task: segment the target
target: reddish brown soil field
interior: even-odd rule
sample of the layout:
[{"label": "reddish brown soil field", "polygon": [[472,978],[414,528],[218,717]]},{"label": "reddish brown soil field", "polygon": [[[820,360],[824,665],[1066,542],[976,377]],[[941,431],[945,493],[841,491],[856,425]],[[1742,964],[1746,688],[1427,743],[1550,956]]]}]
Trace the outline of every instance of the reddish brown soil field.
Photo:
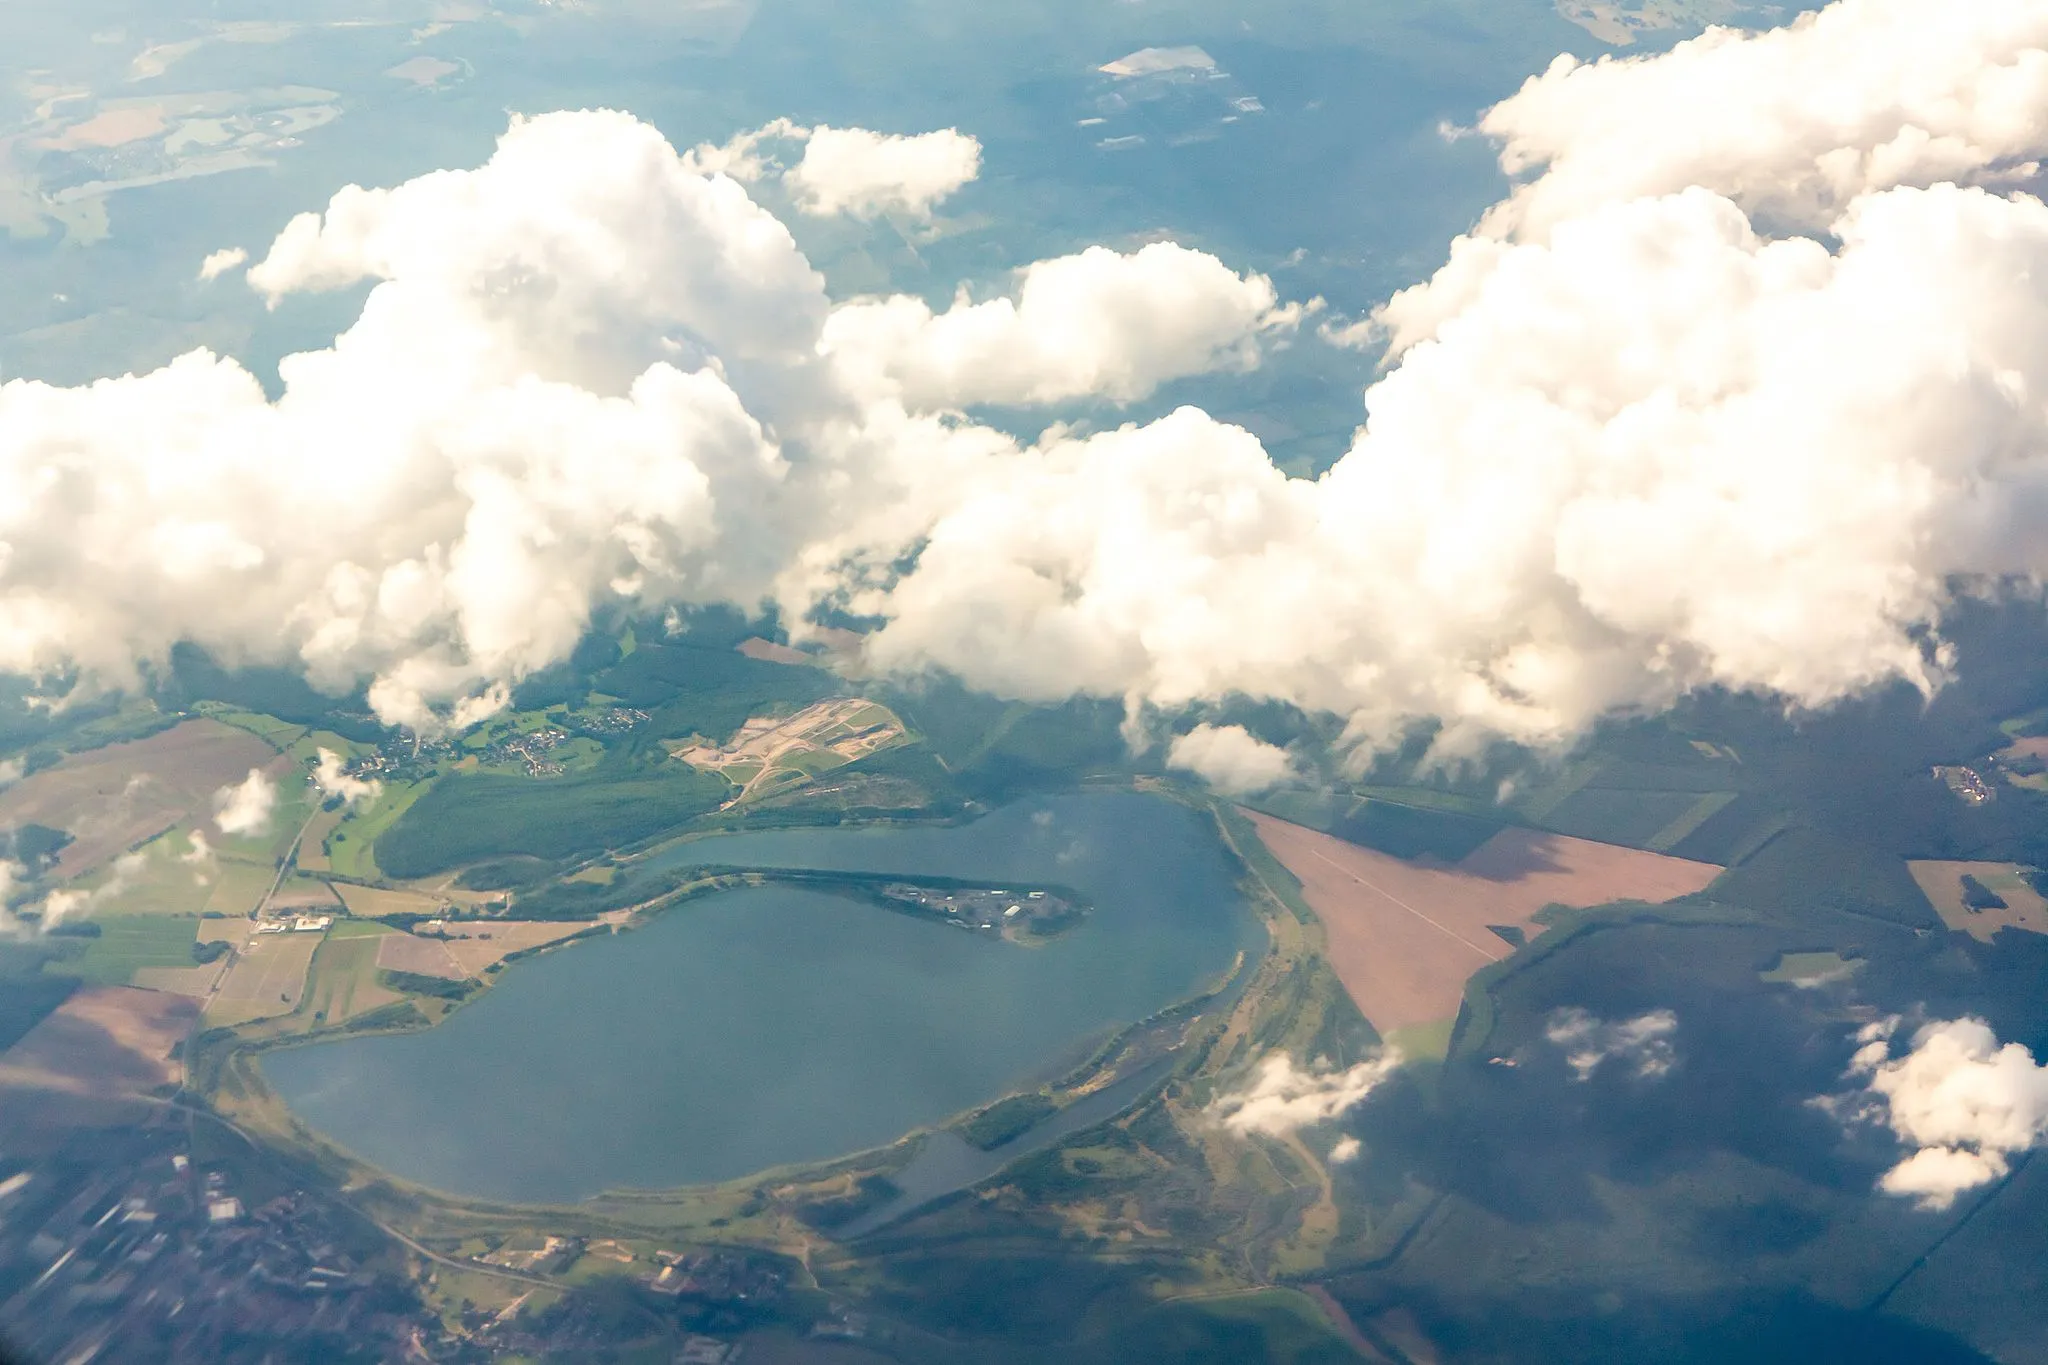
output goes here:
[{"label": "reddish brown soil field", "polygon": [[819,660],[789,646],[778,644],[758,637],[749,639],[736,646],[736,651],[754,660],[796,666],[817,667]]},{"label": "reddish brown soil field", "polygon": [[1513,949],[1487,926],[1519,927],[1531,939],[1542,930],[1530,917],[1551,903],[1583,908],[1626,898],[1658,903],[1702,889],[1723,871],[1717,866],[1592,841],[1519,829],[1504,830],[1456,865],[1406,861],[1246,809],[1271,853],[1302,883],[1304,898],[1324,924],[1332,966],[1365,1017],[1382,1033],[1455,1017],[1468,977]]},{"label": "reddish brown soil field", "polygon": [[0,793],[0,827],[32,822],[66,830],[75,840],[58,856],[58,874],[65,878],[84,872],[189,818],[212,816],[212,796],[221,787],[244,780],[251,768],[266,767],[274,777],[290,768],[290,761],[248,732],[208,719],[195,719],[143,740],[115,744],[71,756]]}]

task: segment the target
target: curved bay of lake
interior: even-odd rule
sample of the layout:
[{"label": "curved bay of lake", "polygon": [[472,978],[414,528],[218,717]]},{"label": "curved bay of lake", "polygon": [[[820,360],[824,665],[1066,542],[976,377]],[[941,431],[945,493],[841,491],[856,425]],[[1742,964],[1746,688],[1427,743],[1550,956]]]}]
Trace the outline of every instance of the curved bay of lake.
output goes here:
[{"label": "curved bay of lake", "polygon": [[807,868],[1059,884],[1079,889],[1095,909],[1082,926],[1042,946],[1029,948],[826,893],[770,884],[686,901],[633,932],[583,942],[509,968],[491,991],[427,1032],[319,1043],[265,1056],[264,1075],[299,1116],[362,1159],[406,1179],[454,1193],[514,1201],[572,1201],[610,1189],[657,1188],[730,1179],[776,1165],[826,1159],[881,1144],[1062,1070],[1109,1033],[1195,992],[1257,943],[1257,926],[1234,888],[1235,870],[1206,816],[1152,796],[1105,791],[1018,804],[963,826],[791,830],[710,837],[674,847],[639,865],[638,876],[693,864]]}]

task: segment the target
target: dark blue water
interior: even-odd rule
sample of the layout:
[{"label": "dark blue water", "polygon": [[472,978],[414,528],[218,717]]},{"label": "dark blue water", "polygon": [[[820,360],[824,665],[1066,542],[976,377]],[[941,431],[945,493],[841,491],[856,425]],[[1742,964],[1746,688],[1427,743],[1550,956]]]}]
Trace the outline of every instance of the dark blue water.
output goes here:
[{"label": "dark blue water", "polygon": [[1010,807],[963,827],[788,831],[707,838],[659,854],[654,871],[691,863],[820,868],[1058,883],[1079,889],[1095,908],[1082,928],[1030,949],[830,894],[772,885],[688,901],[635,932],[582,943],[513,967],[490,993],[423,1034],[341,1040],[269,1055],[265,1075],[300,1117],[360,1157],[399,1176],[452,1192],[515,1201],[568,1201],[614,1188],[653,1188],[720,1180],[881,1145],[1074,1063],[1092,1042],[1215,981],[1258,933],[1206,817],[1157,798],[1121,792],[1081,794]]}]

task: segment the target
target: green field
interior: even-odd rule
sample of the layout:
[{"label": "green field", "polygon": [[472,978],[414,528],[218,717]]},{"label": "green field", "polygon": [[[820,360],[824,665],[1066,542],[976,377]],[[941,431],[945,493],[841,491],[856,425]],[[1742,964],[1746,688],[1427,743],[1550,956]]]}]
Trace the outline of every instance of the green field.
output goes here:
[{"label": "green field", "polygon": [[318,948],[312,962],[305,1004],[299,1012],[308,1015],[316,1026],[336,1027],[353,1018],[398,1002],[402,997],[379,984],[377,967],[378,939],[387,931],[383,925],[368,926],[343,921]]},{"label": "green field", "polygon": [[661,771],[632,770],[540,781],[519,777],[463,773],[443,777],[376,841],[376,865],[391,877],[410,878],[430,875],[488,858],[519,854],[555,859],[592,854],[657,835],[715,807],[730,789],[725,779],[674,763]]},{"label": "green field", "polygon": [[429,782],[387,784],[381,795],[366,808],[351,813],[326,840],[325,848],[333,874],[368,881],[378,881],[382,876],[375,855],[375,841],[405,815],[433,784]]},{"label": "green field", "polygon": [[91,921],[101,929],[98,937],[73,939],[83,951],[45,965],[46,972],[74,977],[97,984],[120,985],[128,983],[137,969],[148,967],[193,967],[192,949],[198,926],[197,919],[152,915],[104,915]]},{"label": "green field", "polygon": [[208,906],[214,892],[214,868],[181,861],[191,848],[186,830],[175,829],[142,847],[119,863],[80,880],[76,888],[90,891],[102,915],[196,915]]},{"label": "green field", "polygon": [[281,720],[275,717],[232,707],[224,703],[202,701],[191,708],[196,712],[249,732],[280,750],[285,750],[307,732],[303,725]]}]

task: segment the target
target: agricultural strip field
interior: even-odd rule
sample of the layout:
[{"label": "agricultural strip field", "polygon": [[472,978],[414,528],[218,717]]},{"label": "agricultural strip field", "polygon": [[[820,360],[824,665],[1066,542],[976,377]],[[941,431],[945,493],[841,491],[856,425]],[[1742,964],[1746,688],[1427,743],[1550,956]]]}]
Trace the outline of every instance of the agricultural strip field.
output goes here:
[{"label": "agricultural strip field", "polygon": [[139,969],[158,967],[189,967],[195,964],[191,952],[199,922],[195,919],[145,915],[103,915],[92,920],[100,931],[97,937],[76,939],[85,949],[79,956],[47,965],[46,970],[110,986],[128,984]]},{"label": "agricultural strip field", "polygon": [[209,719],[194,719],[150,737],[77,754],[0,792],[0,827],[34,823],[66,830],[74,839],[57,858],[57,875],[68,878],[88,871],[184,822],[211,819],[213,794],[221,787],[244,780],[252,767],[283,774],[290,764],[254,734]]},{"label": "agricultural strip field", "polygon": [[420,937],[408,933],[394,932],[383,936],[377,941],[375,958],[378,969],[445,980],[461,980],[469,975],[440,940]]},{"label": "agricultural strip field", "polygon": [[206,901],[205,910],[232,917],[244,916],[254,911],[275,880],[275,869],[241,861],[221,860],[215,869],[211,893]]},{"label": "agricultural strip field", "polygon": [[194,709],[222,723],[247,731],[280,751],[286,749],[306,733],[306,727],[263,714],[225,707],[219,703],[201,701]]},{"label": "agricultural strip field", "polygon": [[181,1080],[181,1068],[173,1058],[173,1049],[184,1040],[198,1014],[198,1003],[183,996],[118,986],[89,986],[79,990],[0,1057],[0,1087],[27,1086],[84,1095],[113,1096],[144,1093]]},{"label": "agricultural strip field", "polygon": [[351,812],[323,841],[322,852],[330,871],[341,876],[371,880],[381,877],[373,852],[375,840],[397,822],[433,785],[431,781],[387,784],[383,793],[365,808]]},{"label": "agricultural strip field", "polygon": [[[1959,861],[1908,861],[1908,870],[1947,927],[1989,944],[2000,930],[2010,928],[2048,935],[2048,905],[2015,864]],[[2004,907],[1972,908],[1965,903],[1964,876],[1970,876],[2006,903]]]},{"label": "agricultural strip field", "polygon": [[74,883],[72,889],[89,891],[95,915],[126,915],[195,916],[208,907],[214,891],[215,867],[211,858],[193,856],[193,846],[183,829],[175,829]]},{"label": "agricultural strip field", "polygon": [[344,907],[343,901],[329,884],[316,878],[296,876],[285,880],[268,903],[270,910],[328,914],[341,912]]},{"label": "agricultural strip field", "polygon": [[1714,865],[1530,830],[1506,829],[1455,864],[1405,861],[1246,809],[1266,847],[1302,884],[1304,898],[1325,926],[1330,964],[1361,1011],[1382,1035],[1453,1018],[1470,975],[1513,952],[1510,936],[1541,933],[1532,916],[1552,903],[1584,908],[1626,898],[1660,902],[1703,889],[1723,870]]},{"label": "agricultural strip field", "polygon": [[278,933],[253,937],[205,1010],[209,1026],[226,1026],[289,1013],[298,1006],[304,991],[308,968],[323,936],[317,933]]},{"label": "agricultural strip field", "polygon": [[443,929],[451,936],[444,947],[465,976],[479,976],[489,967],[509,955],[560,941],[595,927],[595,922],[511,921],[470,922],[450,922]]},{"label": "agricultural strip field", "polygon": [[372,919],[401,914],[438,915],[447,910],[447,903],[427,895],[410,891],[374,888],[345,883],[335,887],[350,914],[363,918]]},{"label": "agricultural strip field", "polygon": [[227,960],[184,967],[161,966],[139,968],[133,973],[132,983],[139,988],[205,999],[231,965]]},{"label": "agricultural strip field", "polygon": [[377,980],[381,944],[399,935],[393,932],[372,935],[330,936],[315,955],[309,1005],[312,1014],[327,1027],[336,1027],[358,1016],[400,1001],[405,997],[384,987]]},{"label": "agricultural strip field", "polygon": [[323,810],[312,818],[305,830],[295,862],[301,871],[319,873],[333,871],[326,849],[326,842],[349,812],[344,805],[331,810]]}]

